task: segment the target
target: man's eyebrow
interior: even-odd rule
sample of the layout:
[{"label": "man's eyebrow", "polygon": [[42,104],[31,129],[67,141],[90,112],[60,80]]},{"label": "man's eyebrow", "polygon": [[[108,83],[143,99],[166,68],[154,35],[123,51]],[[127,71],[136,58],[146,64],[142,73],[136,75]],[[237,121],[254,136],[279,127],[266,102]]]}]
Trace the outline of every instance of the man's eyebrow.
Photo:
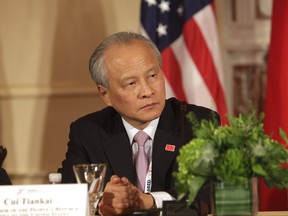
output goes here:
[{"label": "man's eyebrow", "polygon": [[128,76],[121,79],[122,82],[124,82],[131,79],[134,79],[136,77],[133,75],[129,76]]},{"label": "man's eyebrow", "polygon": [[155,67],[154,65],[150,67],[145,71],[148,72],[152,71],[156,69],[156,65]]},{"label": "man's eyebrow", "polygon": [[[134,75],[129,75],[121,79],[122,82],[124,82],[128,80],[136,78],[136,76]],[[157,67],[153,65],[154,66],[149,67],[145,72],[146,73],[148,73],[152,71],[156,70]]]}]

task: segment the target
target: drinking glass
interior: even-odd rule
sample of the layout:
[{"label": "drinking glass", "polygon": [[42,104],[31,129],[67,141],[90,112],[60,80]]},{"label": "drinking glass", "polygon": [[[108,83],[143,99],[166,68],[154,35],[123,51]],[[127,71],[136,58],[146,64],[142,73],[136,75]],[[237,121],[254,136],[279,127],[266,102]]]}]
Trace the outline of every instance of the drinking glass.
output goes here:
[{"label": "drinking glass", "polygon": [[79,183],[87,183],[88,185],[88,192],[89,200],[90,214],[91,216],[96,214],[95,213],[97,208],[97,205],[103,193],[105,175],[106,173],[106,164],[75,164],[77,165],[73,165],[73,170],[78,184]]}]

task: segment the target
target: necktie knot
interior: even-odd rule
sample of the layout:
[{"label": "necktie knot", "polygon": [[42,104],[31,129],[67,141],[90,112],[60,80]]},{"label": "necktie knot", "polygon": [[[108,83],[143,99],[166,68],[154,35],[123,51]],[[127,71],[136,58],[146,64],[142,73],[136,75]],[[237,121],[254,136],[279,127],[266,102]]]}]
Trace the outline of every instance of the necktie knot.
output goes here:
[{"label": "necktie knot", "polygon": [[144,146],[144,144],[145,144],[149,137],[150,136],[143,131],[138,131],[134,137],[134,139],[138,144],[140,146]]}]

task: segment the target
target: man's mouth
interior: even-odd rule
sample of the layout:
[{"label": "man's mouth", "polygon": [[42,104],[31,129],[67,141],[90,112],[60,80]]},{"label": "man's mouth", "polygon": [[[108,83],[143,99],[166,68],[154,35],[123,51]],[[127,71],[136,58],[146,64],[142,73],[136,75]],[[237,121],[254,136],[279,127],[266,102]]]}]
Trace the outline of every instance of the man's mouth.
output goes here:
[{"label": "man's mouth", "polygon": [[145,109],[154,107],[157,103],[148,103],[150,104],[146,104],[146,105],[141,108],[144,109]]}]

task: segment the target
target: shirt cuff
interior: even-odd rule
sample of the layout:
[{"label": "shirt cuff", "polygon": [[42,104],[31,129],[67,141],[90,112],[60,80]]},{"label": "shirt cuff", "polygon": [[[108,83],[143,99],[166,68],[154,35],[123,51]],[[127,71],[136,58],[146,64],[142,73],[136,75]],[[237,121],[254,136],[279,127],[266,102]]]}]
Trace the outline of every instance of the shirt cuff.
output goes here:
[{"label": "shirt cuff", "polygon": [[153,197],[155,201],[156,207],[158,208],[162,208],[163,206],[163,201],[171,201],[176,199],[169,194],[169,193],[162,191],[159,192],[149,192]]}]

